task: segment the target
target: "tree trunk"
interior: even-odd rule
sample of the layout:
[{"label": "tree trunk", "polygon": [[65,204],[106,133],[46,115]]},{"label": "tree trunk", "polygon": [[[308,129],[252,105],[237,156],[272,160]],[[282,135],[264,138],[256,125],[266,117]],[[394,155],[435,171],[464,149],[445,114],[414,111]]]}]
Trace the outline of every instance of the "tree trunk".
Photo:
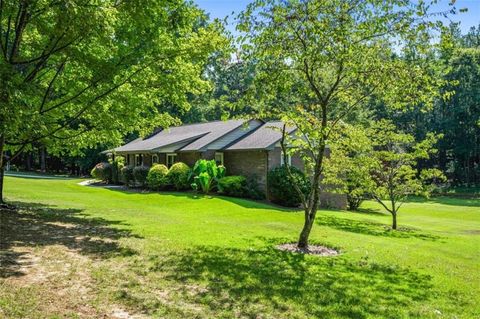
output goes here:
[{"label": "tree trunk", "polygon": [[310,217],[310,213],[309,212],[309,217],[305,218],[305,220],[304,225],[299,237],[298,246],[299,248],[304,249],[308,248],[308,242],[310,233],[313,225],[314,220],[315,219]]},{"label": "tree trunk", "polygon": [[46,171],[46,150],[45,146],[42,146],[40,150],[40,168],[42,173],[45,173]]},{"label": "tree trunk", "polygon": [[392,229],[396,230],[397,228],[397,214],[398,213],[394,212],[392,214],[393,221],[392,222]]},{"label": "tree trunk", "polygon": [[5,203],[3,199],[3,193],[4,175],[5,166],[4,159],[4,144],[5,140],[3,135],[1,135],[0,138],[0,205],[1,205]]},{"label": "tree trunk", "polygon": [[32,153],[30,152],[29,151],[26,155],[26,169],[27,171],[31,171],[32,169]]},{"label": "tree trunk", "polygon": [[5,203],[3,199],[3,194],[4,176],[4,171],[5,169],[3,165],[0,168],[0,205],[6,204]]}]

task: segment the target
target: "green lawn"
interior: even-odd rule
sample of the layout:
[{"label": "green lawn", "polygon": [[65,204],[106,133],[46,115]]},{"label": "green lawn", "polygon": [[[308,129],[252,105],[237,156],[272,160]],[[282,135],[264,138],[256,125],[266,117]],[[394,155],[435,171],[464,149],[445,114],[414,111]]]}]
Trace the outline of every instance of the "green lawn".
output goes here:
[{"label": "green lawn", "polygon": [[280,252],[273,247],[281,243],[295,241],[302,224],[303,214],[246,200],[222,197],[206,197],[180,193],[138,193],[76,185],[81,180],[6,177],[6,199],[22,207],[19,213],[1,212],[2,262],[0,269],[0,317],[13,318],[82,318],[134,316],[141,318],[386,318],[480,318],[480,199],[460,199],[436,198],[429,201],[413,200],[403,206],[398,220],[404,230],[397,232],[386,230],[391,218],[372,202],[364,203],[362,213],[335,211],[320,211],[311,237],[313,242],[339,248],[343,254],[336,257],[318,257]]}]

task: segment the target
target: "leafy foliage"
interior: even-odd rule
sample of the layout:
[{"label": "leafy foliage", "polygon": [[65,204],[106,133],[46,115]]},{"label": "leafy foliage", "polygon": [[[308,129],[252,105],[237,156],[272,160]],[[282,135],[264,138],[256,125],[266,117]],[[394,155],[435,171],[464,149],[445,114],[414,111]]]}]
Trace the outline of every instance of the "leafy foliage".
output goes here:
[{"label": "leafy foliage", "polygon": [[135,182],[141,186],[142,187],[144,187],[147,181],[147,177],[149,173],[150,168],[147,166],[142,166],[137,166],[133,168],[133,175]]},{"label": "leafy foliage", "polygon": [[113,180],[112,179],[112,166],[110,163],[106,162],[101,162],[103,163],[99,163],[92,169],[91,174],[95,179],[98,179],[108,183]]},{"label": "leafy foliage", "polygon": [[218,189],[220,193],[224,194],[229,196],[242,197],[246,196],[247,192],[246,187],[247,189],[247,179],[243,176],[226,176],[218,180]]},{"label": "leafy foliage", "polygon": [[102,143],[120,143],[124,135],[135,131],[145,135],[158,125],[167,126],[175,120],[159,106],[173,102],[179,108],[188,109],[188,95],[202,92],[209,88],[209,82],[202,77],[203,68],[213,52],[227,45],[219,23],[209,23],[207,16],[190,1],[177,0],[167,1],[119,1],[115,0],[95,1],[87,4],[82,0],[60,1],[31,1],[3,0],[0,7],[0,113],[0,170],[4,168],[4,148],[11,152],[11,159],[38,142],[48,146],[49,152],[78,154],[80,150]]},{"label": "leafy foliage", "polygon": [[373,146],[373,150],[371,155],[374,160],[371,173],[373,181],[375,184],[371,193],[374,199],[382,205],[388,212],[392,214],[393,219],[392,228],[397,229],[397,213],[408,195],[419,195],[428,196],[431,191],[430,185],[434,182],[441,182],[446,179],[439,169],[422,169],[419,173],[416,167],[419,159],[428,159],[430,155],[436,152],[434,146],[440,137],[433,134],[428,134],[427,138],[420,142],[416,142],[413,136],[408,134],[397,132],[395,126],[390,122],[384,120],[378,122],[370,129],[369,133]]},{"label": "leafy foliage", "polygon": [[134,167],[130,165],[126,166],[124,166],[121,170],[121,177],[126,186],[131,186],[134,181],[134,177],[133,173]]},{"label": "leafy foliage", "polygon": [[165,165],[161,164],[156,164],[150,168],[147,173],[146,180],[147,184],[150,189],[157,190],[165,188],[169,183],[169,179],[167,176],[169,172],[168,168]]},{"label": "leafy foliage", "polygon": [[120,156],[116,156],[114,160],[110,160],[110,163],[112,171],[112,183],[115,184],[119,184],[121,180],[121,172],[124,166],[124,158]]},{"label": "leafy foliage", "polygon": [[248,57],[256,61],[256,72],[249,100],[263,109],[265,113],[281,117],[289,127],[297,127],[295,134],[287,134],[287,128],[283,130],[282,148],[285,154],[295,153],[301,156],[311,177],[312,187],[306,195],[296,182],[289,185],[297,192],[305,211],[305,223],[299,237],[299,247],[305,248],[318,210],[321,175],[324,168],[324,156],[327,143],[340,122],[364,113],[367,102],[375,96],[391,108],[402,109],[418,105],[431,106],[442,80],[431,73],[428,62],[432,49],[432,31],[440,26],[429,19],[429,6],[422,1],[414,4],[408,1],[387,0],[383,1],[371,0],[361,1],[323,0],[301,1],[257,0],[250,4],[240,17],[239,30],[245,32],[245,40],[242,47]]},{"label": "leafy foliage", "polygon": [[225,176],[226,171],[224,166],[216,164],[215,160],[209,160],[201,159],[196,162],[192,171],[194,177],[194,181],[191,186],[195,190],[200,190],[204,193],[207,194],[215,188],[217,183],[219,179]]},{"label": "leafy foliage", "polygon": [[268,179],[268,189],[272,201],[281,205],[291,207],[297,207],[300,205],[301,201],[300,197],[296,191],[292,186],[294,182],[301,190],[303,194],[307,194],[310,190],[311,186],[309,179],[302,171],[294,167],[290,167],[290,175],[288,172],[286,166],[281,166],[271,170],[268,174],[267,181]]},{"label": "leafy foliage", "polygon": [[369,197],[375,185],[371,177],[371,171],[373,167],[374,161],[372,157],[372,144],[364,129],[360,126],[352,126],[341,122],[342,129],[336,132],[337,135],[333,138],[328,150],[329,155],[325,161],[324,177],[321,183],[326,187],[328,191],[342,193],[347,195],[348,209],[357,211],[363,200]]},{"label": "leafy foliage", "polygon": [[176,190],[185,190],[190,188],[190,177],[191,171],[190,167],[186,164],[181,162],[176,162],[178,163],[173,164],[168,171],[167,177],[169,182],[169,184],[173,185]]}]

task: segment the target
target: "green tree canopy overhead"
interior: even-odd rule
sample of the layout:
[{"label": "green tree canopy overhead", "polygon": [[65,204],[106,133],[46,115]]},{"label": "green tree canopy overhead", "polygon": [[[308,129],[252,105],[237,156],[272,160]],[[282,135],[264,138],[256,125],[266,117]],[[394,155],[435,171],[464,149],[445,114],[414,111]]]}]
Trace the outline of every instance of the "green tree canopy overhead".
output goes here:
[{"label": "green tree canopy overhead", "polygon": [[395,0],[321,0],[299,1],[260,0],[252,3],[240,17],[239,31],[244,31],[246,40],[243,48],[257,63],[257,73],[253,84],[255,95],[251,102],[264,107],[267,112],[279,116],[289,124],[298,127],[296,136],[284,138],[284,152],[298,152],[303,158],[312,178],[312,191],[305,197],[296,186],[305,208],[305,222],[298,242],[299,248],[307,248],[310,231],[314,222],[319,202],[320,182],[326,145],[340,122],[362,109],[373,95],[391,107],[399,109],[414,105],[431,105],[438,91],[437,79],[429,70],[427,57],[431,56],[433,29],[442,25],[429,20],[429,7],[423,1]]},{"label": "green tree canopy overhead", "polygon": [[[161,1],[119,1],[115,0],[97,1],[74,0],[62,1],[35,0],[1,0],[0,5],[0,155],[6,149],[14,156],[38,140],[49,146],[49,150],[67,148],[71,150],[107,141],[120,141],[123,134],[137,130],[145,133],[153,126],[168,125],[173,119],[156,107],[168,100],[182,108],[187,105],[187,93],[198,93],[209,85],[201,77],[204,65],[211,53],[224,42],[224,38],[220,35],[216,24],[205,23],[206,17],[198,8],[183,0]],[[0,164],[2,175],[5,161],[1,155]]]}]

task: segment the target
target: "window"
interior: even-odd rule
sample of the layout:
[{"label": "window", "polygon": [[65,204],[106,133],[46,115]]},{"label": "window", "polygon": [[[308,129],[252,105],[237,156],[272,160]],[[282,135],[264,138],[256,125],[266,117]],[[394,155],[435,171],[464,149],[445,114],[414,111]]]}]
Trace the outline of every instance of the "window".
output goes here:
[{"label": "window", "polygon": [[153,156],[152,154],[152,164],[157,164],[158,162],[158,155],[154,154]]},{"label": "window", "polygon": [[124,156],[125,161],[125,165],[128,166],[129,164],[129,157],[130,157],[128,154]]},{"label": "window", "polygon": [[143,156],[140,154],[136,154],[135,157],[135,165],[137,166],[141,166],[143,163]]},{"label": "window", "polygon": [[224,165],[224,153],[220,152],[216,152],[215,155],[215,161],[217,165]]},{"label": "window", "polygon": [[176,161],[177,154],[173,153],[169,154],[167,154],[166,159],[168,169],[169,168],[173,165]]},{"label": "window", "polygon": [[[281,165],[285,165],[284,159],[284,155],[283,150],[280,155],[281,156],[280,161]],[[288,165],[291,165],[291,156],[289,153],[287,156],[287,161]]]}]

